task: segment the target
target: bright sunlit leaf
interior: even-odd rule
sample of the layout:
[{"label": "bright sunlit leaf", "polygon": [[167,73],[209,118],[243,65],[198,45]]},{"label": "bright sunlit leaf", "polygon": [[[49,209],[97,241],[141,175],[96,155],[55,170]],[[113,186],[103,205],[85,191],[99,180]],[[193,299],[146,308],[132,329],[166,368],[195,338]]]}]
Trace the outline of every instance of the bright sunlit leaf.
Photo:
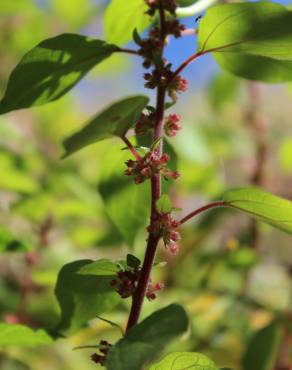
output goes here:
[{"label": "bright sunlit leaf", "polygon": [[208,9],[199,26],[198,47],[198,51],[203,52],[212,52],[215,58],[223,68],[241,77],[268,82],[280,82],[292,80],[292,51],[291,47],[292,37],[292,12],[287,10],[283,5],[264,1],[252,3],[221,4]]},{"label": "bright sunlit leaf", "polygon": [[26,326],[17,324],[0,323],[0,347],[16,346],[19,347],[34,347],[44,345],[52,344],[53,340],[45,331],[40,329],[34,330]]},{"label": "bright sunlit leaf", "polygon": [[115,45],[108,44],[103,41],[76,34],[63,34],[43,41],[26,54],[12,72],[10,76],[4,97],[0,102],[0,114],[6,113],[13,110],[40,105],[56,100],[66,93],[80,81],[92,68],[105,59],[118,49]]},{"label": "bright sunlit leaf", "polygon": [[257,188],[238,188],[240,189],[230,190],[224,194],[223,199],[227,204],[233,208],[235,208],[247,213],[261,221],[269,224],[288,233],[292,233],[292,202],[269,193]]},{"label": "bright sunlit leaf", "polygon": [[161,360],[155,364],[152,365],[149,370],[181,370],[185,369],[194,370],[218,370],[213,361],[206,356],[200,353],[190,352],[175,352],[166,356]]}]

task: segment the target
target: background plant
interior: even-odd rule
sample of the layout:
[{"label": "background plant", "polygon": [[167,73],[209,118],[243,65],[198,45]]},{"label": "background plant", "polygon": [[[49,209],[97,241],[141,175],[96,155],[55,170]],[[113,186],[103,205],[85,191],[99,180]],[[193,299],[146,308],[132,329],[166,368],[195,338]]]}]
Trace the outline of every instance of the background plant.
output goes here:
[{"label": "background plant", "polygon": [[[113,108],[95,116],[86,128],[64,141],[67,156],[85,145],[113,135],[121,137],[126,145],[118,143],[109,150],[108,142],[101,142],[92,156],[101,158],[98,170],[89,156],[58,162],[56,145],[62,122],[77,118],[68,106],[65,114],[55,108],[50,111],[39,110],[36,121],[54,122],[55,132],[39,132],[39,127],[21,120],[23,130],[14,134],[9,125],[4,123],[3,157],[3,245],[4,254],[3,267],[3,315],[5,321],[46,328],[52,337],[42,332],[32,332],[24,327],[2,324],[2,346],[36,345],[49,343],[60,334],[80,333],[77,345],[88,344],[90,338],[84,340],[82,327],[90,320],[101,314],[112,315],[109,320],[124,325],[129,311],[134,312],[128,326],[136,325],[138,309],[145,292],[151,300],[161,287],[155,281],[164,281],[167,287],[157,300],[146,305],[143,315],[155,312],[110,349],[107,368],[135,368],[156,355],[172,340],[187,329],[187,319],[184,310],[176,305],[166,306],[170,302],[183,300],[189,308],[192,332],[187,341],[175,342],[175,350],[190,351],[199,350],[211,355],[219,365],[253,367],[249,359],[262,352],[270,354],[258,358],[257,368],[272,368],[278,359],[278,369],[289,366],[289,355],[285,349],[289,344],[289,298],[287,251],[283,252],[285,267],[276,267],[282,287],[286,285],[278,307],[274,299],[254,293],[254,265],[263,261],[252,249],[239,247],[245,245],[260,248],[268,242],[259,240],[259,227],[254,221],[247,225],[234,219],[234,214],[220,210],[208,213],[194,227],[185,228],[184,245],[175,260],[162,250],[161,260],[166,260],[171,268],[158,265],[153,271],[152,282],[141,289],[135,286],[141,275],[139,259],[121,249],[99,252],[101,258],[115,253],[115,263],[108,259],[71,261],[68,257],[69,239],[81,246],[99,245],[120,246],[121,238],[142,261],[144,250],[145,228],[149,214],[149,176],[155,193],[152,203],[152,220],[148,242],[154,253],[155,243],[162,236],[169,251],[176,251],[177,225],[169,214],[173,207],[192,201],[192,209],[196,208],[195,197],[221,199],[230,206],[258,215],[260,219],[290,232],[291,204],[256,190],[243,190],[221,194],[225,186],[218,174],[218,156],[231,166],[233,156],[246,156],[248,173],[245,179],[243,168],[233,164],[235,176],[226,180],[231,186],[251,182],[288,197],[286,185],[278,189],[280,175],[266,178],[264,169],[269,156],[275,158],[267,124],[269,115],[261,113],[261,87],[251,83],[247,86],[250,103],[234,105],[240,82],[229,75],[221,75],[210,85],[209,98],[216,116],[208,115],[214,120],[225,120],[218,128],[205,117],[203,125],[198,125],[194,137],[210,158],[191,152],[194,143],[186,146],[188,135],[181,130],[174,148],[169,139],[164,146],[170,159],[170,168],[166,168],[167,156],[162,157],[162,143],[157,134],[162,125],[162,95],[167,89],[172,100],[176,99],[175,88],[185,90],[186,82],[179,77],[182,67],[173,74],[160,58],[163,46],[161,29],[153,29],[152,36],[159,41],[148,48],[141,31],[150,24],[149,19],[139,7],[145,7],[144,1],[132,6],[138,16],[129,17],[139,23],[132,25],[127,18],[115,21],[123,5],[115,0],[107,9],[105,31],[109,44],[74,35],[58,36],[44,42],[21,62],[11,77],[1,105],[2,113],[54,100],[67,91],[97,63],[121,63],[105,59],[112,55],[119,58],[122,52],[130,54],[139,47],[145,63],[154,65],[155,72],[145,77],[148,87],[158,88],[159,106],[147,109],[140,120],[139,115],[148,102],[146,97],[139,95],[114,103]],[[238,5],[223,5],[208,12],[199,24],[198,48],[188,62],[210,51],[223,67],[240,76],[272,82],[289,80],[291,15],[285,8],[272,3],[254,4],[243,3]],[[165,196],[159,199],[159,172],[165,177],[177,178],[177,162],[183,175],[171,191],[172,202]],[[220,315],[208,325],[208,318],[197,313],[200,302],[191,303],[194,293],[212,310],[221,305]],[[63,262],[69,262],[60,271],[55,292],[62,311],[60,320],[46,302],[53,302],[50,288],[58,268]],[[136,133],[155,126],[156,137],[150,142],[146,135],[138,135],[139,141],[131,143],[125,136],[127,130],[137,122]],[[212,369],[216,366],[204,357],[190,353],[176,354],[184,366],[200,362]],[[178,128],[178,108],[173,108],[164,121],[166,133],[171,137]],[[230,346],[219,344],[227,338],[246,344],[246,350],[237,347],[236,358],[224,355],[223,347],[234,353]],[[289,139],[280,151],[284,170],[289,172]],[[128,163],[127,175],[134,175],[136,186],[123,175],[124,163],[132,154],[124,146],[129,146],[134,157]],[[87,14],[65,19],[71,24],[88,21],[91,10],[89,5]],[[113,344],[121,334],[115,329],[100,336]],[[210,234],[225,217],[227,223],[215,239],[210,241]],[[134,36],[137,46],[121,50],[136,26]],[[134,305],[130,306],[130,300],[120,299],[115,289],[123,296],[130,296],[134,291]],[[242,140],[244,125],[249,126],[250,140]],[[136,342],[144,334],[144,341],[153,345],[140,348]],[[14,25],[4,22],[3,29],[10,35]],[[269,324],[266,329],[255,336],[250,335],[255,329]],[[165,357],[164,364],[152,365],[162,369],[174,357]],[[176,22],[172,22],[174,34],[183,31]],[[254,156],[247,155],[254,141],[256,151]],[[163,184],[163,193],[169,193],[169,180]],[[18,266],[11,266],[6,262],[19,259]],[[257,351],[256,344],[273,350]],[[102,353],[108,350],[107,343],[101,342]],[[172,2],[165,2],[165,6],[173,13]],[[271,230],[263,231],[271,243]],[[96,182],[103,204],[94,190]],[[23,137],[34,139],[23,146]],[[30,7],[28,14],[37,13],[37,8]],[[235,128],[234,117],[243,123]],[[9,12],[9,5],[3,5],[3,12]],[[99,343],[94,333],[91,343]],[[96,327],[100,328],[102,319],[97,319]],[[285,239],[277,249],[285,248]],[[249,316],[256,317],[254,327]],[[103,359],[95,355],[93,359],[99,362]],[[4,367],[12,361],[3,359]],[[237,323],[238,311],[243,319]],[[230,216],[235,225],[230,228]],[[230,313],[230,320],[226,320],[226,313]],[[165,353],[173,352],[170,346]],[[125,358],[122,363],[115,358]],[[144,293],[135,298],[136,292]]]}]

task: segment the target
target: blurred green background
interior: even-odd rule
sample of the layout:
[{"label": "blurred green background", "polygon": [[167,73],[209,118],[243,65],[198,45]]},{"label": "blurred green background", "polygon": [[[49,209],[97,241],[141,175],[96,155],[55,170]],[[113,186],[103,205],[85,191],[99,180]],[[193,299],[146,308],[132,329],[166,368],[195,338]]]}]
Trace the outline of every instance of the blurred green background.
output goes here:
[{"label": "blurred green background", "polygon": [[[84,123],[105,105],[120,97],[144,91],[138,59],[118,54],[94,69],[78,87],[57,102],[38,108],[13,112],[0,117],[0,321],[23,324],[51,331],[58,321],[59,311],[54,290],[58,272],[65,263],[84,258],[124,258],[129,251],[142,258],[145,246],[145,228],[149,211],[146,197],[133,197],[134,187],[122,187],[123,162],[129,155],[118,140],[111,139],[85,149],[66,160],[61,160],[61,141]],[[281,341],[277,348],[279,366],[291,362],[292,262],[291,237],[267,226],[256,223],[242,214],[218,210],[206,214],[183,228],[179,255],[171,257],[161,246],[157,262],[167,261],[154,269],[153,280],[165,282],[166,287],[154,302],[145,302],[143,316],[173,301],[181,302],[186,308],[192,320],[189,335],[169,350],[200,351],[210,356],[215,362],[238,370],[242,369],[242,360],[255,333],[273,322],[275,317],[283,319]],[[184,74],[190,81],[190,87],[173,110],[183,117],[183,129],[168,146],[172,156],[172,166],[177,167],[182,177],[168,187],[174,204],[184,209],[183,214],[220,196],[225,189],[245,185],[259,185],[276,194],[292,200],[292,87],[288,84],[271,86],[244,81],[220,72],[211,59],[204,58]],[[107,1],[73,0],[34,1],[30,0],[0,0],[0,96],[3,95],[9,74],[23,54],[42,40],[64,32],[80,33],[103,38],[103,15]],[[0,352],[0,370],[73,370],[97,368],[90,360],[91,350],[71,351],[73,347],[97,342],[101,339],[116,340],[120,332],[96,318],[87,327],[51,345],[34,349],[9,347]],[[194,36],[186,36],[186,40],[170,42],[167,52],[177,65],[195,46]],[[125,299],[113,312],[105,314],[106,318],[125,326],[130,303]],[[184,22],[194,26],[194,18]],[[182,54],[178,56],[177,49],[182,48]]]}]

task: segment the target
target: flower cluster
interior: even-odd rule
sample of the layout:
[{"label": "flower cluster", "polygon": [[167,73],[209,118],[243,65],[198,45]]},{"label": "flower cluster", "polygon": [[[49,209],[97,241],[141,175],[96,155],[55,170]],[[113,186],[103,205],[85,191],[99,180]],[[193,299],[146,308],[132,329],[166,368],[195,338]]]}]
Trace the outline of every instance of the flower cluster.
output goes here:
[{"label": "flower cluster", "polygon": [[166,165],[170,159],[168,154],[164,154],[161,156],[157,155],[154,151],[150,151],[140,160],[127,160],[126,164],[128,168],[125,171],[125,175],[130,176],[134,176],[134,183],[139,184],[150,178],[154,175],[161,173],[165,180],[171,179],[176,179],[180,176],[177,171],[171,171]]},{"label": "flower cluster", "polygon": [[152,221],[152,224],[148,226],[147,230],[152,234],[159,235],[163,240],[165,246],[172,254],[176,254],[178,251],[178,245],[177,243],[180,238],[180,235],[178,230],[179,224],[176,220],[172,218],[170,212],[167,213],[157,214],[156,219]]},{"label": "flower cluster", "polygon": [[179,123],[181,119],[181,118],[179,114],[170,114],[166,119],[164,125],[165,134],[170,137],[174,137],[177,133],[177,131],[181,129],[181,125]]},{"label": "flower cluster", "polygon": [[146,13],[152,16],[155,14],[155,13],[160,7],[165,10],[174,15],[177,6],[175,0],[145,0],[145,2],[149,8],[148,12]]},{"label": "flower cluster", "polygon": [[122,270],[118,271],[117,276],[117,278],[112,280],[110,283],[111,287],[115,289],[117,293],[122,297],[120,298],[127,298],[132,296],[136,289],[136,288],[140,273],[140,267],[136,267],[134,268],[130,268],[126,270]]},{"label": "flower cluster", "polygon": [[[136,290],[141,271],[141,266],[131,267],[127,266],[127,270],[120,270],[117,274],[117,278],[112,280],[110,284],[122,298],[127,298],[133,296]],[[161,290],[165,286],[161,283],[152,284],[151,279],[147,285],[147,289],[145,295],[148,300],[153,300],[157,297],[155,293]]]},{"label": "flower cluster", "polygon": [[135,126],[135,134],[139,136],[142,135],[146,134],[149,130],[153,128],[155,123],[155,109],[147,114],[142,113],[140,117]]},{"label": "flower cluster", "polygon": [[178,100],[177,99],[177,94],[183,92],[185,92],[188,88],[188,81],[179,75],[175,77],[170,79],[170,83],[168,84],[167,89],[169,95],[172,99],[174,101]]},{"label": "flower cluster", "polygon": [[164,284],[163,283],[159,283],[153,284],[152,285],[151,280],[148,284],[146,292],[146,298],[150,301],[156,299],[156,292],[157,292],[164,288]]},{"label": "flower cluster", "polygon": [[95,353],[91,355],[91,360],[97,364],[99,364],[102,366],[105,364],[106,358],[109,350],[111,346],[106,340],[101,340],[99,346],[99,351],[102,353],[100,354]]}]

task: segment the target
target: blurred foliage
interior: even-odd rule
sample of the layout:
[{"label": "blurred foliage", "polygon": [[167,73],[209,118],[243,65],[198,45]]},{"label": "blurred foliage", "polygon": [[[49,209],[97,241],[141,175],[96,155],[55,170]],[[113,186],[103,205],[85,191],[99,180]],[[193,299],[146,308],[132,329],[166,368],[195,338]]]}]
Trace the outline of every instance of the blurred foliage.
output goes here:
[{"label": "blurred foliage", "polygon": [[[94,297],[99,289],[93,277],[89,290],[83,291],[81,286],[78,297],[71,297],[70,284],[79,284],[83,275],[66,280],[76,263],[82,265],[89,261],[104,258],[124,259],[129,247],[142,260],[144,252],[149,202],[147,184],[133,188],[123,176],[123,163],[130,155],[116,139],[107,140],[83,150],[68,159],[60,160],[62,140],[80,128],[88,118],[125,91],[138,93],[141,79],[132,77],[140,69],[129,58],[118,55],[110,58],[78,86],[78,90],[47,106],[0,115],[0,313],[3,324],[14,323],[44,330],[57,337],[56,327],[72,330],[66,339],[59,338],[54,345],[32,348],[8,347],[0,353],[0,368],[4,370],[74,370],[99,368],[89,360],[92,350],[71,351],[74,347],[95,343],[105,338],[110,342],[120,337],[118,328],[96,317],[102,311]],[[292,290],[291,285],[292,262],[291,237],[257,223],[260,238],[255,244],[254,225],[247,217],[227,211],[215,210],[184,227],[180,253],[175,257],[169,256],[162,246],[153,275],[153,281],[164,281],[167,288],[159,294],[159,299],[145,304],[143,317],[172,302],[180,302],[185,306],[191,322],[189,333],[179,343],[169,345],[168,351],[199,351],[211,357],[216,364],[238,370],[255,370],[250,364],[250,357],[267,350],[276,353],[271,361],[291,361],[291,346],[287,354],[283,348],[291,343]],[[169,185],[172,203],[186,213],[209,200],[220,197],[224,190],[243,184],[251,185],[255,169],[258,137],[253,128],[249,113],[253,106],[248,83],[225,74],[214,74],[203,86],[191,86],[179,106],[185,127],[166,149],[173,158],[172,167],[180,169],[181,177],[174,187]],[[42,40],[64,32],[78,32],[94,36],[102,34],[102,17],[107,1],[60,1],[0,0],[0,91],[3,96],[8,76],[22,55]],[[257,109],[266,122],[264,136],[268,150],[264,166],[265,188],[291,199],[292,163],[291,92],[283,87],[259,85],[261,100]],[[120,301],[115,293],[102,293],[112,295],[107,302],[112,309],[104,317],[124,327],[129,310],[129,300]],[[70,314],[70,322],[60,321],[60,309],[57,302],[59,290],[65,291],[60,307]],[[251,348],[254,338],[268,332],[260,349]],[[88,325],[78,319],[81,311],[90,317]],[[256,370],[270,370],[264,359]],[[77,302],[77,309],[73,313],[70,300]],[[53,293],[58,278],[57,297]]]}]

